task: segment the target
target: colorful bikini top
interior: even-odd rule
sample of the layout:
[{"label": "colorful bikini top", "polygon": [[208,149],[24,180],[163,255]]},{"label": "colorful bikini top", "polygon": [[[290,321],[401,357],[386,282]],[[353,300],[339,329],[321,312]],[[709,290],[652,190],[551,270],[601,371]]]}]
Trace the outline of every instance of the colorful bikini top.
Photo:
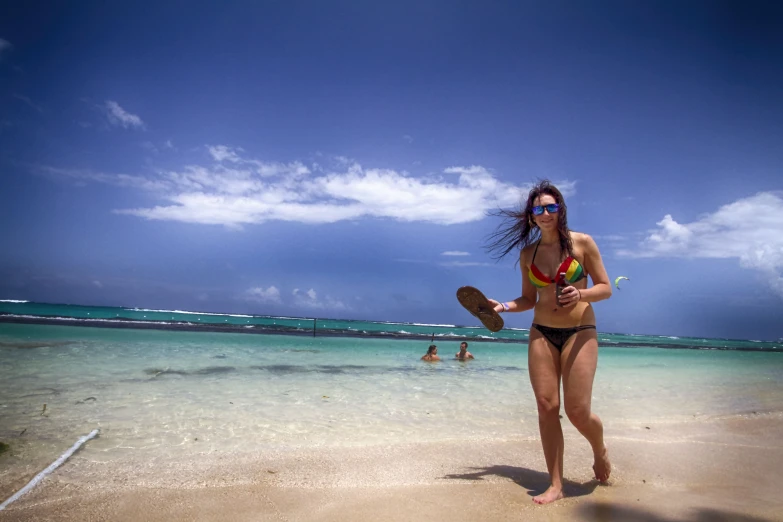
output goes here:
[{"label": "colorful bikini top", "polygon": [[[573,256],[568,256],[563,262],[557,270],[555,274],[565,273],[565,280],[571,285],[587,276],[581,264]],[[540,242],[538,242],[536,246],[528,275],[529,279],[535,287],[542,288],[556,282],[556,280],[548,277],[539,270],[534,263],[535,258]]]}]

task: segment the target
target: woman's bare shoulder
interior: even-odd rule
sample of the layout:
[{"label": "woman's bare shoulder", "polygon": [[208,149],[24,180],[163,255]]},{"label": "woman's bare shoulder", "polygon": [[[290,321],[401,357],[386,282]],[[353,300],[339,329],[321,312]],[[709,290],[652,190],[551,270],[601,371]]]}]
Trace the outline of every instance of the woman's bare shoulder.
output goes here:
[{"label": "woman's bare shoulder", "polygon": [[594,239],[589,234],[578,232],[571,232],[574,251],[579,259],[583,259],[588,256],[593,255],[598,252],[598,247]]},{"label": "woman's bare shoulder", "polygon": [[581,232],[570,231],[572,241],[574,245],[583,246],[593,243],[594,241],[592,237],[589,234]]}]

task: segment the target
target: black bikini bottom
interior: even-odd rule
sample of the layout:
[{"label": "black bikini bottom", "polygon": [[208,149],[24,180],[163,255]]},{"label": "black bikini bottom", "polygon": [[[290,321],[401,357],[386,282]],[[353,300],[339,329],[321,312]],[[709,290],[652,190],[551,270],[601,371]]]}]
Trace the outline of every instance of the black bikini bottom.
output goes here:
[{"label": "black bikini bottom", "polygon": [[585,325],[567,328],[559,328],[543,326],[533,322],[532,327],[536,329],[548,340],[553,344],[558,351],[562,352],[563,347],[568,340],[575,334],[580,331],[590,329],[595,329],[595,325]]}]

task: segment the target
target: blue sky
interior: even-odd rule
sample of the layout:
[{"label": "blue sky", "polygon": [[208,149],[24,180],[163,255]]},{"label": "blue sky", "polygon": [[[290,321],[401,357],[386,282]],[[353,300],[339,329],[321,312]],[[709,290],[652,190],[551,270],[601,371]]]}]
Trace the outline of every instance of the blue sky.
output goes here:
[{"label": "blue sky", "polygon": [[[777,33],[783,14],[773,2],[394,2],[229,2],[206,5],[164,0],[117,5],[95,2],[29,2],[0,8],[0,298],[212,311],[465,324],[475,323],[453,297],[457,287],[470,283],[502,301],[519,296],[522,280],[512,258],[495,264],[481,246],[498,223],[484,214],[493,207],[514,205],[537,178],[549,178],[567,193],[570,227],[596,237],[610,275],[632,278],[608,301],[595,305],[602,331],[763,339],[783,337],[783,67],[783,38]],[[511,327],[529,327],[532,312],[506,318]]]}]

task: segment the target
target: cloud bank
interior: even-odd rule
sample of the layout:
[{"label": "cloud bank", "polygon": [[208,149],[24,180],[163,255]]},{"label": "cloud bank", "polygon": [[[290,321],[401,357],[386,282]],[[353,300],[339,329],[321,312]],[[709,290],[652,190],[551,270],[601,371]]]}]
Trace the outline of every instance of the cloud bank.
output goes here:
[{"label": "cloud bank", "polygon": [[256,287],[250,288],[245,291],[245,298],[250,301],[261,303],[266,303],[279,304],[282,302],[280,292],[275,286],[271,286],[265,289],[262,287]]},{"label": "cloud bank", "polygon": [[769,280],[778,294],[783,298],[783,194],[779,192],[762,192],[753,196],[741,199],[721,207],[716,211],[690,223],[679,223],[668,213],[638,246],[637,250],[620,250],[617,254],[628,257],[737,258],[741,267],[758,271]]},{"label": "cloud bank", "polygon": [[[271,221],[288,221],[309,224],[320,224],[370,218],[390,219],[403,222],[425,222],[446,225],[465,223],[482,219],[488,209],[516,205],[529,189],[527,185],[519,186],[503,182],[490,170],[481,166],[455,166],[444,169],[441,173],[418,177],[394,169],[366,168],[349,158],[335,158],[332,168],[316,164],[306,165],[299,161],[284,163],[246,158],[243,149],[219,145],[206,146],[209,160],[204,164],[191,164],[175,170],[159,171],[150,176],[100,173],[91,171],[42,167],[45,171],[83,180],[105,183],[147,191],[162,201],[158,206],[116,209],[116,213],[153,220],[225,226],[234,228]],[[558,185],[565,194],[573,194],[576,183],[565,181]],[[123,121],[138,117],[128,114]]]},{"label": "cloud bank", "polygon": [[120,126],[124,128],[140,129],[144,129],[145,125],[139,116],[129,113],[124,109],[115,101],[109,101],[111,100],[105,102],[104,108],[105,108],[107,117],[110,123],[116,126]]},{"label": "cloud bank", "polygon": [[6,52],[12,50],[13,46],[10,42],[1,38],[0,39],[0,57]]}]

